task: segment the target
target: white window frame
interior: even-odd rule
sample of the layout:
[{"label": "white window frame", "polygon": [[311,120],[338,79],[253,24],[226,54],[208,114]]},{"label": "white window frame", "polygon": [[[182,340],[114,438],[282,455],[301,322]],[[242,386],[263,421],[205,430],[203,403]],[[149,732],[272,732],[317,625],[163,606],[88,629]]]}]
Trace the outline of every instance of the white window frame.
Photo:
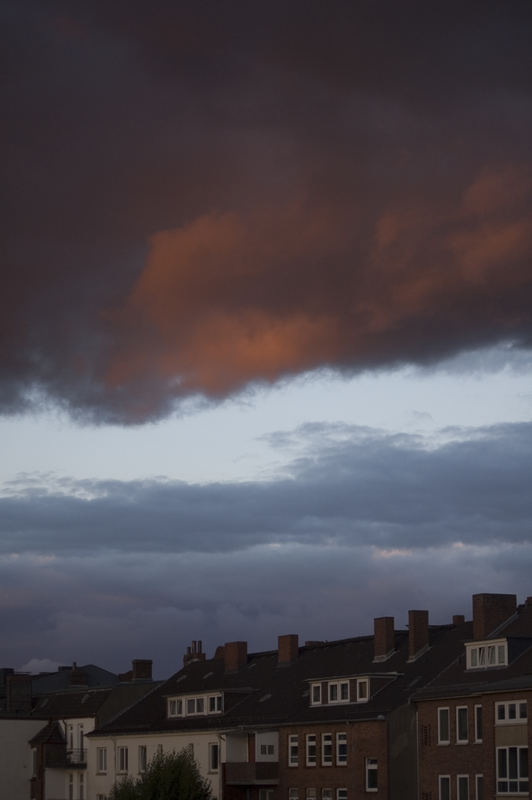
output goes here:
[{"label": "white window frame", "polygon": [[117,747],[117,773],[128,773],[128,746],[121,745]]},{"label": "white window frame", "polygon": [[223,709],[223,703],[221,694],[214,695],[208,695],[208,714],[217,714],[222,713]]},{"label": "white window frame", "polygon": [[476,704],[474,707],[474,740],[476,744],[481,744],[483,740],[483,708],[481,704]]},{"label": "white window frame", "polygon": [[220,750],[218,742],[209,742],[208,747],[208,769],[209,773],[216,773],[219,771],[220,755]]},{"label": "white window frame", "polygon": [[[369,757],[365,757],[365,792],[378,792],[378,759]],[[374,775],[376,782],[376,786],[370,786],[370,775]]]},{"label": "white window frame", "polygon": [[[437,707],[438,739],[438,745],[450,745],[450,707]],[[442,735],[442,714],[445,712],[447,719],[447,736],[445,739]],[[446,775],[441,777],[447,777]]]},{"label": "white window frame", "polygon": [[[339,701],[339,682],[328,682],[328,704],[337,704]],[[334,693],[334,698],[333,696]]]},{"label": "white window frame", "polygon": [[[467,744],[469,741],[469,721],[468,706],[456,706],[456,744]],[[466,733],[465,737],[460,736],[460,718],[465,716],[466,728]]]},{"label": "white window frame", "polygon": [[[356,683],[357,687],[357,703],[364,703],[369,701],[369,678],[359,678]],[[362,691],[360,690],[364,687]]]},{"label": "white window frame", "polygon": [[297,787],[289,787],[288,792],[288,800],[299,800],[299,788]]},{"label": "white window frame", "polygon": [[348,791],[346,787],[341,787],[336,789],[336,800],[347,800],[348,795]]},{"label": "white window frame", "polygon": [[322,705],[322,683],[312,683],[310,689],[310,693],[311,705]]},{"label": "white window frame", "polygon": [[475,800],[485,800],[484,789],[484,774],[475,774]]},{"label": "white window frame", "polygon": [[499,639],[482,642],[478,642],[466,644],[466,670],[474,669],[477,670],[505,666],[508,664],[508,648],[506,639]]},{"label": "white window frame", "polygon": [[96,746],[96,769],[97,773],[102,774],[107,773],[107,746]]},{"label": "white window frame", "polygon": [[[321,737],[321,760],[322,766],[333,766],[333,733],[323,733]],[[326,747],[330,753],[326,756]]]},{"label": "white window frame", "polygon": [[[317,742],[315,734],[306,734],[306,767],[317,767]],[[313,756],[310,754],[313,750]]]},{"label": "white window frame", "polygon": [[[438,800],[451,800],[451,779],[450,775],[438,775]],[[445,794],[442,790],[444,783],[447,788]]]},{"label": "white window frame", "polygon": [[144,744],[138,744],[138,772],[142,773],[146,772],[147,768],[148,759],[147,758],[147,746]]},{"label": "white window frame", "polygon": [[333,800],[333,789],[331,788],[322,788],[321,795],[321,799],[324,800]]},{"label": "white window frame", "polygon": [[306,800],[317,800],[317,791],[315,787],[307,787],[306,790]]},{"label": "white window frame", "polygon": [[[458,774],[456,781],[456,794],[457,800],[469,800],[469,775],[465,774]],[[462,789],[465,785],[465,796],[462,792]]]},{"label": "white window frame", "polygon": [[[519,699],[495,703],[495,725],[518,725],[527,724],[528,720],[528,714],[527,701],[523,699]],[[515,707],[515,717],[511,717],[511,708]],[[503,718],[499,717],[501,710],[503,711]],[[523,707],[525,712],[523,717]]]},{"label": "white window frame", "polygon": [[[528,745],[522,746],[508,746],[496,748],[496,795],[509,794],[513,795],[518,794],[528,794],[529,788],[529,776],[521,778],[519,775],[520,751],[525,750],[527,751],[526,759],[528,763]],[[500,775],[500,760],[499,755],[502,751],[506,752],[505,765],[505,772],[509,773],[509,757],[512,750],[516,750],[516,757],[517,777],[510,777],[508,774],[504,775]],[[519,789],[519,783],[526,783],[526,787]],[[513,783],[517,783],[517,789],[509,787]],[[500,784],[507,784],[506,788]]]},{"label": "white window frame", "polygon": [[[341,732],[336,733],[336,766],[347,766],[347,733]],[[345,757],[343,758],[341,757],[340,752],[342,746],[345,746]]]},{"label": "white window frame", "polygon": [[299,764],[299,736],[296,734],[290,734],[288,737],[288,767],[297,767]]},{"label": "white window frame", "polygon": [[182,698],[177,697],[167,698],[167,716],[170,718],[183,716],[183,703]]}]

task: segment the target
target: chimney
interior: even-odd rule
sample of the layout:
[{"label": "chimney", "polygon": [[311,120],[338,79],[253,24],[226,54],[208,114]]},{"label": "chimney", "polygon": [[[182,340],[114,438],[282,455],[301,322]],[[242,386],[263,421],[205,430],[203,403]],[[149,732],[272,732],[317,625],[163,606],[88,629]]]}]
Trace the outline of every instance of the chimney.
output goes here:
[{"label": "chimney", "polygon": [[152,659],[134,659],[132,662],[132,681],[141,680],[145,680],[152,681]]},{"label": "chimney", "polygon": [[69,686],[78,686],[82,687],[88,685],[88,679],[87,674],[78,668],[76,662],[74,662],[70,673],[69,680]]},{"label": "chimney", "polygon": [[225,672],[233,672],[238,670],[247,663],[247,641],[237,641],[224,644],[224,656]]},{"label": "chimney", "polygon": [[298,635],[296,634],[290,634],[286,635],[282,635],[278,636],[278,666],[287,666],[297,660],[299,652]]},{"label": "chimney", "polygon": [[409,610],[408,614],[409,640],[409,661],[413,661],[425,652],[429,645],[428,614],[428,610]]},{"label": "chimney", "polygon": [[32,707],[32,677],[28,675],[18,675],[14,674],[7,676],[6,683],[6,709],[8,713],[19,714],[26,714],[30,712]]},{"label": "chimney", "polygon": [[477,594],[472,597],[473,603],[473,638],[476,640],[482,640],[488,637],[494,630],[515,613],[517,602],[516,595],[512,594]]},{"label": "chimney", "polygon": [[202,640],[193,640],[191,646],[188,646],[185,654],[183,658],[184,667],[185,666],[190,663],[198,661],[205,661],[206,657],[202,650]]},{"label": "chimney", "polygon": [[460,625],[465,623],[465,619],[464,615],[453,615],[452,619],[452,623],[455,627],[456,626]]},{"label": "chimney", "polygon": [[395,644],[394,617],[381,617],[379,618],[374,618],[374,661],[385,661],[394,651]]}]

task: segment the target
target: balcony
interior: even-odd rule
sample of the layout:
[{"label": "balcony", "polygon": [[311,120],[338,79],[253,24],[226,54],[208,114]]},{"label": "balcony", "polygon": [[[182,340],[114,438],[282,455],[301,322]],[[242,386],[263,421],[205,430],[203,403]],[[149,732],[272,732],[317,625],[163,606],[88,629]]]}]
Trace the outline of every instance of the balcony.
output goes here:
[{"label": "balcony", "polygon": [[66,751],[66,757],[67,765],[74,767],[85,767],[87,762],[87,749],[70,749]]},{"label": "balcony", "polygon": [[231,762],[224,765],[225,771],[225,783],[228,785],[259,785],[269,784],[274,785],[278,783],[279,777],[279,766],[278,762]]}]

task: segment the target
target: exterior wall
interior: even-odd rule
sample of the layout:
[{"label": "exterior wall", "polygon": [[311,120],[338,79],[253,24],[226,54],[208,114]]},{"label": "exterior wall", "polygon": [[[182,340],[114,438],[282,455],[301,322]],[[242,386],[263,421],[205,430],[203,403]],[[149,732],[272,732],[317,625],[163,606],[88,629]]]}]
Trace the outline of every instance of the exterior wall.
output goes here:
[{"label": "exterior wall", "polygon": [[0,772],[1,794],[10,800],[28,800],[30,793],[30,781],[33,772],[32,757],[32,752],[28,742],[46,724],[42,720],[4,719],[0,721]]},{"label": "exterior wall", "polygon": [[418,784],[417,743],[416,709],[410,704],[401,707],[392,712],[389,716],[388,728],[389,748],[389,784],[390,790],[389,794],[390,800],[403,800],[417,797]]},{"label": "exterior wall", "polygon": [[[333,800],[337,798],[337,789],[346,788],[348,800],[356,800],[370,796],[378,798],[389,798],[387,766],[388,760],[387,725],[385,720],[363,722],[343,722],[332,724],[285,727],[281,728],[279,740],[279,800],[288,800],[290,788],[298,788],[298,800],[305,800],[308,789],[315,789],[317,800],[321,800],[323,789],[333,789]],[[377,759],[378,765],[378,789],[370,792],[366,791],[366,758]],[[336,733],[343,733],[347,735],[347,763],[344,767],[336,764]],[[333,766],[322,766],[322,738],[323,734],[333,734]],[[315,767],[306,765],[306,734],[316,735],[317,763]],[[297,735],[299,743],[299,755],[298,766],[290,766],[288,757],[289,735]]]},{"label": "exterior wall", "polygon": [[[68,790],[68,774],[66,771],[57,769],[45,769],[44,792],[44,800],[61,800],[69,797]],[[80,794],[76,792],[77,788],[77,776],[73,773],[74,798],[78,798]]]},{"label": "exterior wall", "polygon": [[[469,697],[424,701],[419,703],[418,720],[420,785],[420,800],[439,800],[438,775],[450,775],[452,798],[456,795],[457,775],[469,775],[469,796],[475,799],[475,775],[484,775],[484,800],[496,797],[496,746],[528,745],[529,775],[532,775],[532,726],[529,721],[532,714],[532,691],[528,691],[478,695]],[[527,700],[528,714],[528,724],[496,725],[495,704],[512,700]],[[450,744],[438,744],[438,708],[449,708]],[[456,708],[465,706],[468,710],[468,743],[457,743],[457,729]],[[475,742],[475,706],[482,706],[482,742]],[[511,800],[513,795],[505,793],[498,796]]]},{"label": "exterior wall", "polygon": [[[225,754],[218,732],[211,732],[178,732],[174,733],[118,735],[113,737],[91,737],[87,739],[88,749],[87,771],[88,775],[88,791],[87,800],[96,800],[97,794],[108,795],[114,783],[127,773],[120,773],[117,768],[118,747],[128,747],[128,769],[127,774],[135,779],[139,777],[139,745],[145,745],[147,749],[147,758],[148,764],[162,747],[163,753],[178,752],[191,746],[202,777],[209,779],[215,800],[221,797],[221,761]],[[220,763],[217,771],[209,771],[209,747],[211,743],[219,744],[220,748]],[[104,746],[107,750],[107,772],[97,773],[96,749]]]}]

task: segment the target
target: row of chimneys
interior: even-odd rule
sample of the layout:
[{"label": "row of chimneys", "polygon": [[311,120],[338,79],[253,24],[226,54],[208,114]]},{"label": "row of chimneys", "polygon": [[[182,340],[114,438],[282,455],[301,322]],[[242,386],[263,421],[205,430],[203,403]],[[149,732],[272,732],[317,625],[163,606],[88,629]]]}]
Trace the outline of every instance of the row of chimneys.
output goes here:
[{"label": "row of chimneys", "polygon": [[[516,595],[504,594],[475,594],[473,598],[473,639],[482,640],[516,612]],[[430,647],[428,610],[409,610],[408,615],[408,648],[409,660],[414,661]],[[386,661],[395,650],[395,639],[394,616],[374,618],[374,662]],[[223,658],[226,672],[235,672],[247,663],[247,641],[228,642],[222,647],[217,648],[215,658]],[[295,661],[299,652],[298,636],[294,634],[278,636],[278,666],[285,666]],[[205,661],[205,655],[202,651],[202,641],[194,641],[184,657],[184,665],[194,661]],[[465,620],[464,615],[454,615],[452,621],[455,626],[463,624]],[[527,604],[532,604],[532,598],[527,598]]]}]

